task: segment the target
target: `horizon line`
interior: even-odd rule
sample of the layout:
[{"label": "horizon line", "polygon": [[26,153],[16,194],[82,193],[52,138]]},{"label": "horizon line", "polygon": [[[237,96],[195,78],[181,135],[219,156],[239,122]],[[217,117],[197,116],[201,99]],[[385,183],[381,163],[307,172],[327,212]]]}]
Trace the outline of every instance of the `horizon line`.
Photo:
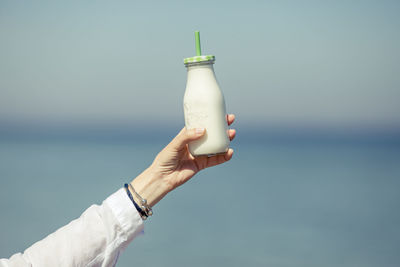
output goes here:
[{"label": "horizon line", "polygon": [[[132,142],[135,140],[149,141],[150,140],[168,140],[176,135],[184,125],[176,122],[173,123],[164,121],[155,123],[145,122],[134,122],[130,124],[118,122],[108,123],[85,123],[74,121],[69,123],[61,122],[43,122],[31,121],[26,123],[5,121],[0,121],[0,138],[4,140],[55,140],[89,140],[103,142],[117,141],[126,142]],[[381,142],[400,143],[400,126],[377,127],[376,125],[354,125],[351,127],[345,124],[340,126],[336,125],[323,125],[308,123],[288,124],[290,123],[276,123],[264,124],[256,123],[243,122],[233,125],[237,132],[238,138],[242,142],[256,142],[262,140],[291,142],[296,141],[341,142],[345,141],[358,142]]]}]

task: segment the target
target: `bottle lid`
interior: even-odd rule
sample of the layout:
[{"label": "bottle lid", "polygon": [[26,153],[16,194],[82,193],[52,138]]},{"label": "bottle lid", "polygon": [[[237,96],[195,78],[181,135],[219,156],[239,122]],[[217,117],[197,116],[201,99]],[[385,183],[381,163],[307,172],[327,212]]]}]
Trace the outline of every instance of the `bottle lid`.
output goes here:
[{"label": "bottle lid", "polygon": [[211,55],[200,55],[202,56],[197,56],[186,58],[184,60],[184,64],[193,63],[209,61],[215,61],[215,56]]},{"label": "bottle lid", "polygon": [[209,61],[215,61],[215,56],[213,55],[201,55],[200,37],[200,33],[199,31],[195,31],[195,35],[196,51],[196,56],[187,58],[184,59],[184,64],[195,63],[197,63]]}]

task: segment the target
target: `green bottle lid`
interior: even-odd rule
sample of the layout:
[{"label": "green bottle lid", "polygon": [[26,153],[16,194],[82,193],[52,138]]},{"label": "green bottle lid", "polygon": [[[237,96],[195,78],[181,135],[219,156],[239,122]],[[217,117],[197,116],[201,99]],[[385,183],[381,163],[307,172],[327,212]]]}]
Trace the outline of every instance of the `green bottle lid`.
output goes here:
[{"label": "green bottle lid", "polygon": [[196,52],[196,56],[187,58],[184,59],[184,63],[185,65],[191,63],[196,63],[210,61],[215,61],[215,56],[213,55],[201,55],[200,37],[200,33],[199,31],[195,31],[195,38]]}]

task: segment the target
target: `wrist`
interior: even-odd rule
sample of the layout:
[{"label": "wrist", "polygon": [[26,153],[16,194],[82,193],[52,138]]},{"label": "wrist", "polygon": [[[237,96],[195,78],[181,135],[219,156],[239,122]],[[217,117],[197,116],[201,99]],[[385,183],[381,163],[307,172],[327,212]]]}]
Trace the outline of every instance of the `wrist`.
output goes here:
[{"label": "wrist", "polygon": [[162,176],[156,172],[154,170],[152,166],[150,166],[138,176],[132,180],[131,184],[137,193],[144,199],[146,199],[148,204],[152,207],[157,203],[170,191]]}]

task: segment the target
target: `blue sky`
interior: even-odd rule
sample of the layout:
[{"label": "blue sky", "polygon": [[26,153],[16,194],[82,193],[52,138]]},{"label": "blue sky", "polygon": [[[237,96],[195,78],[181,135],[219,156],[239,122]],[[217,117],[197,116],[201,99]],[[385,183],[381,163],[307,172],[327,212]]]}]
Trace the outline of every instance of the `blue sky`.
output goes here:
[{"label": "blue sky", "polygon": [[106,124],[159,123],[183,124],[182,100],[186,81],[186,71],[181,59],[194,55],[194,30],[201,30],[203,53],[216,55],[215,71],[226,99],[227,111],[236,113],[242,123],[261,125],[294,125],[330,127],[397,127],[400,123],[400,34],[400,5],[398,1],[218,1],[82,1],[1,1],[0,6],[0,121],[4,121],[23,124],[27,122],[79,124],[94,123]]}]

